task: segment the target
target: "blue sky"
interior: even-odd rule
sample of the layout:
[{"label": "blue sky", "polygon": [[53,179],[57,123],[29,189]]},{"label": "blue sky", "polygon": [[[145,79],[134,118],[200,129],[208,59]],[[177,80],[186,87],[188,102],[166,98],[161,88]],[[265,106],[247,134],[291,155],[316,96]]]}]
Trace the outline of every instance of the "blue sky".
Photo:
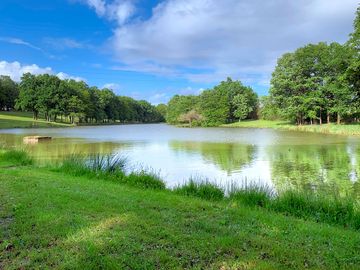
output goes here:
[{"label": "blue sky", "polygon": [[311,42],[327,41],[345,42],[352,29],[352,23],[358,0],[301,0],[297,1],[275,0],[271,1],[255,0],[160,0],[38,0],[34,1],[20,0],[0,0],[0,73],[9,75],[17,81],[23,72],[42,73],[51,73],[63,78],[83,79],[90,85],[111,87],[117,94],[128,95],[138,99],[146,99],[153,103],[166,102],[173,94],[196,94],[215,85],[229,76],[251,86],[261,95],[267,94],[271,73],[276,63],[276,59],[284,53]]}]

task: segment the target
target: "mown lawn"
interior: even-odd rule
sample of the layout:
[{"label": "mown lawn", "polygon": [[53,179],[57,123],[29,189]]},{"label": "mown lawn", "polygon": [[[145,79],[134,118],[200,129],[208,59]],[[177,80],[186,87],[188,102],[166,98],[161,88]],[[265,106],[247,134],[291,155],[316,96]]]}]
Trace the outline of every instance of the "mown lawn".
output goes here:
[{"label": "mown lawn", "polygon": [[307,125],[297,126],[288,122],[284,121],[257,120],[247,120],[243,121],[230,124],[222,125],[222,127],[239,128],[269,128],[296,131],[310,132],[330,134],[347,135],[360,135],[360,124],[344,124],[338,125],[334,124],[312,125]]},{"label": "mown lawn", "polygon": [[0,269],[35,269],[44,268],[67,269],[305,269],[360,269],[360,233],[340,227],[306,221],[259,209],[249,208],[237,203],[227,201],[213,202],[173,194],[168,191],[160,191],[137,189],[109,181],[70,176],[50,169],[25,166],[12,167],[0,165],[0,246]]},{"label": "mown lawn", "polygon": [[43,127],[58,127],[73,126],[69,124],[60,123],[56,122],[48,122],[43,119],[35,120],[33,118],[31,113],[27,112],[8,112],[0,111],[0,129],[15,128],[27,128],[34,127],[32,128]]}]

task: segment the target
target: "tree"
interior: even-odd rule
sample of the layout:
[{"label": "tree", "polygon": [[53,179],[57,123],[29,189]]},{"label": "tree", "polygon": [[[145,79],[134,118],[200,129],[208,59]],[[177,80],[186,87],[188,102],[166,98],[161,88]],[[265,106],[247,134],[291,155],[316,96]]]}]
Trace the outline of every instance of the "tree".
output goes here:
[{"label": "tree", "polygon": [[165,121],[167,113],[168,107],[166,104],[158,104],[156,107],[157,112],[162,116],[162,121]]},{"label": "tree", "polygon": [[0,110],[9,110],[14,108],[16,99],[17,98],[19,94],[18,85],[8,76],[6,76],[0,75]]},{"label": "tree", "polygon": [[19,88],[20,88],[20,92],[15,107],[22,110],[29,111],[33,112],[33,117],[34,119],[38,119],[39,112],[40,108],[38,104],[37,81],[36,76],[29,73],[25,73],[22,77],[21,80]]},{"label": "tree", "polygon": [[202,116],[197,112],[194,109],[186,113],[179,116],[179,121],[182,122],[187,122],[189,123],[189,127],[192,127],[192,122],[196,120],[197,121],[201,120],[202,118]]}]

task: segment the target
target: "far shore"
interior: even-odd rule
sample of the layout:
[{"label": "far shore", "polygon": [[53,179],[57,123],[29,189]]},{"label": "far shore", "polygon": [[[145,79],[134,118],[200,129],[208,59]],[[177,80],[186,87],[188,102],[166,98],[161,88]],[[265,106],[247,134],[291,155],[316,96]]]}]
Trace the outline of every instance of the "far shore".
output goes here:
[{"label": "far shore", "polygon": [[245,120],[243,121],[229,124],[221,125],[221,127],[234,128],[267,128],[285,130],[294,131],[309,132],[327,134],[341,135],[356,136],[360,136],[360,124],[342,124],[338,125],[334,123],[318,125],[295,125],[287,121],[282,121],[260,120]]}]

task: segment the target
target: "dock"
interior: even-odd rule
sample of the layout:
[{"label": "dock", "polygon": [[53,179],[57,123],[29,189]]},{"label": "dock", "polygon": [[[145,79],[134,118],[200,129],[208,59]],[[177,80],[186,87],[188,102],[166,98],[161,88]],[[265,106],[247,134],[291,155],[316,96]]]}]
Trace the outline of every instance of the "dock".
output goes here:
[{"label": "dock", "polygon": [[52,137],[46,136],[27,136],[23,138],[23,142],[26,144],[32,144],[37,143],[43,141],[47,141],[52,139]]}]

